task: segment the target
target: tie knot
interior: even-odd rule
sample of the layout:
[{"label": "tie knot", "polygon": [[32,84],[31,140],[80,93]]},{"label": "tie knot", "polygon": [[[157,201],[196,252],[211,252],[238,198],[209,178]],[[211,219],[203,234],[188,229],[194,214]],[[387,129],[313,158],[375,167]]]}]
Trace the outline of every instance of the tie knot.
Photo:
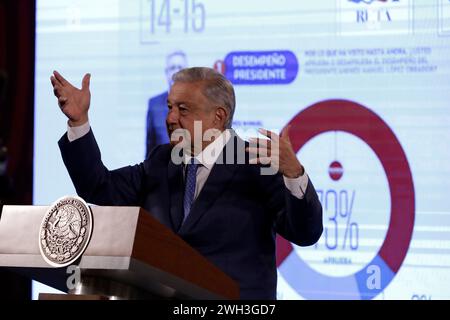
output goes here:
[{"label": "tie knot", "polygon": [[201,164],[198,159],[197,159],[193,157],[191,158],[190,158],[186,165],[188,166],[192,166],[193,167],[197,166]]},{"label": "tie knot", "polygon": [[196,158],[190,158],[186,165],[186,171],[185,173],[187,177],[189,176],[193,176],[195,177],[198,167],[200,163],[199,162]]}]

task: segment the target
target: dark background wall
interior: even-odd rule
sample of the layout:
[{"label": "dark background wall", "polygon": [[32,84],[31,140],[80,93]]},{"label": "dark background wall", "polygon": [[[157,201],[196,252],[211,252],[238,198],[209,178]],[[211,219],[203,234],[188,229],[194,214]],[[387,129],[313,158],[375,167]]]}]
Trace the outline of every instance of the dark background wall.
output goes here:
[{"label": "dark background wall", "polygon": [[[28,205],[32,204],[33,153],[34,93],[35,24],[35,0],[0,0],[0,207],[4,204],[17,204]],[[29,299],[31,295],[31,285],[30,281],[0,268],[0,299]]]}]

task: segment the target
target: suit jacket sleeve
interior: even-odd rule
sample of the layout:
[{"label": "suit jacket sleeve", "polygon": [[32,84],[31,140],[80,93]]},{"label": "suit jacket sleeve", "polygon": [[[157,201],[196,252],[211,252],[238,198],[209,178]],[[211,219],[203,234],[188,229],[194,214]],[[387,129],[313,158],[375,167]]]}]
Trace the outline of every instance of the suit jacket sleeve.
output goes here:
[{"label": "suit jacket sleeve", "polygon": [[299,199],[291,194],[284,184],[283,177],[279,174],[271,177],[272,181],[267,181],[266,188],[268,192],[267,196],[269,209],[275,213],[275,231],[288,240],[300,246],[308,246],[317,242],[321,235],[323,230],[322,215],[322,207],[310,178],[303,199]]},{"label": "suit jacket sleeve", "polygon": [[67,169],[78,194],[80,196],[88,202],[100,205],[120,205],[124,206],[139,205],[142,199],[142,192],[148,166],[148,161],[134,166],[128,166],[117,170],[109,171],[102,162],[100,151],[96,142],[95,138],[91,129],[88,134],[70,143],[65,133],[58,142],[64,163]]}]

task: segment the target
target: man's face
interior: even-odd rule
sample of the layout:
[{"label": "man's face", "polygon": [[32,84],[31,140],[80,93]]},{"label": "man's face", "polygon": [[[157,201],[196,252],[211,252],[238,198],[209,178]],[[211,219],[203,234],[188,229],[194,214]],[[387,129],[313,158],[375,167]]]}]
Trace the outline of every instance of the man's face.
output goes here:
[{"label": "man's face", "polygon": [[184,56],[180,54],[176,54],[171,56],[167,59],[166,67],[165,72],[166,70],[166,75],[168,83],[170,88],[173,84],[172,76],[179,71],[187,67],[187,62]]},{"label": "man's face", "polygon": [[[193,148],[195,139],[199,139],[203,142],[198,146],[202,149],[209,143],[202,141],[203,134],[207,129],[216,128],[217,119],[216,118],[216,106],[203,95],[202,91],[204,83],[199,81],[191,83],[183,82],[175,82],[171,88],[168,97],[168,105],[169,111],[166,119],[166,123],[169,136],[172,146],[179,142],[171,140],[172,134],[176,129],[184,129],[188,131],[191,138],[188,142]],[[194,122],[201,121],[201,130],[194,130]],[[202,150],[193,150],[195,153]],[[200,138],[198,135],[201,133]]]}]

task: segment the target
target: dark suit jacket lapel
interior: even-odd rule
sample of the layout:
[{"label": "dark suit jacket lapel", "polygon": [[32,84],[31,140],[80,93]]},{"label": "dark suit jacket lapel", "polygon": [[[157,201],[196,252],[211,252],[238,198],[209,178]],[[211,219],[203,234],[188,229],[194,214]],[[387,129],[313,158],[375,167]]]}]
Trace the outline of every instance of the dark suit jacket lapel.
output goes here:
[{"label": "dark suit jacket lapel", "polygon": [[[205,213],[213,204],[217,198],[221,195],[228,185],[235,173],[238,166],[235,161],[233,164],[223,164],[226,162],[223,160],[221,164],[215,163],[198,197],[193,204],[191,211],[185,222],[183,224],[180,229],[180,233],[189,230]],[[231,137],[218,159],[223,159],[227,149],[236,145],[231,141],[235,138],[235,134],[233,131]]]},{"label": "dark suit jacket lapel", "polygon": [[174,232],[177,232],[181,225],[183,218],[183,213],[182,202],[184,189],[183,174],[183,168],[181,164],[176,165],[169,159],[168,170],[168,176],[170,200],[170,217]]}]

